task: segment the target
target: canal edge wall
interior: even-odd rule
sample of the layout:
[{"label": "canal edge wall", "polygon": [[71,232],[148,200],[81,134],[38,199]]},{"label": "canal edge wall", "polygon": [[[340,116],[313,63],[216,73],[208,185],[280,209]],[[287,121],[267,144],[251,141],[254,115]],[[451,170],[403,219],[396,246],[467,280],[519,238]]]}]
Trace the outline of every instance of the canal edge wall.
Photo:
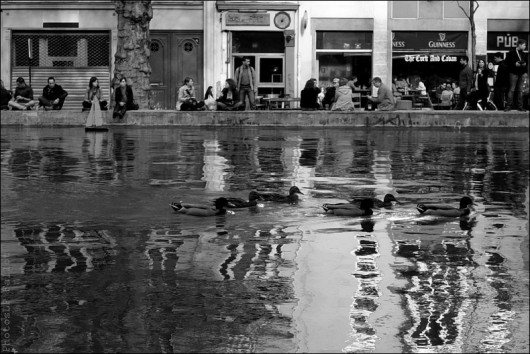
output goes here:
[{"label": "canal edge wall", "polygon": [[[123,120],[112,118],[112,111],[102,111],[104,124],[110,126],[245,126],[290,127],[373,127],[385,126],[390,127],[470,127],[493,128],[529,128],[529,112],[509,111],[435,111],[416,110],[387,112],[371,111],[340,112],[334,111],[301,111],[297,110],[273,111],[238,111],[234,112],[220,111],[199,111],[195,112],[167,110],[139,110],[127,112]],[[88,113],[69,110],[59,111],[1,111],[0,126],[84,126]]]}]

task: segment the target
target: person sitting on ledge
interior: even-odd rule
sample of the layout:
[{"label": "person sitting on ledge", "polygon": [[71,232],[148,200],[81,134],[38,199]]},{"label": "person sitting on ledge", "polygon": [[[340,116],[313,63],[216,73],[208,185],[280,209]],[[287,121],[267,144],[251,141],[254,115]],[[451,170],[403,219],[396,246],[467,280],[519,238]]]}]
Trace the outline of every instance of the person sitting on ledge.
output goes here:
[{"label": "person sitting on ledge", "polygon": [[222,91],[222,95],[217,100],[217,109],[226,111],[239,110],[244,110],[244,106],[240,99],[235,80],[230,78],[225,81],[225,87]]},{"label": "person sitting on ledge", "polygon": [[38,98],[39,102],[39,107],[43,107],[45,111],[51,109],[54,110],[61,110],[65,100],[68,94],[61,86],[56,84],[54,77],[48,77],[48,85],[43,88],[43,94]]},{"label": "person sitting on ledge", "polygon": [[333,111],[354,111],[355,109],[352,99],[352,88],[348,83],[350,82],[345,78],[340,78],[339,82],[339,86],[336,90],[335,97],[335,101],[331,109]]},{"label": "person sitting on ledge", "polygon": [[133,91],[131,86],[127,84],[127,79],[124,77],[122,77],[119,83],[119,87],[115,91],[115,105],[113,114],[113,118],[117,117],[122,120],[127,110],[138,110],[139,106],[134,101]]},{"label": "person sitting on ledge", "polygon": [[311,79],[306,82],[304,89],[301,91],[300,100],[300,106],[302,110],[317,110],[321,107],[318,102],[318,96],[321,91],[319,87],[315,87],[315,79]]},{"label": "person sitting on ledge", "polygon": [[16,81],[17,83],[17,87],[11,100],[7,105],[14,110],[30,110],[34,107],[36,103],[33,96],[33,89],[27,85],[22,77],[18,77]]},{"label": "person sitting on ledge", "polygon": [[377,103],[377,110],[384,111],[390,111],[394,110],[394,99],[392,91],[385,85],[382,82],[381,78],[375,77],[372,81],[373,85],[378,88],[378,96],[374,97],[369,95],[367,99],[374,103]]},{"label": "person sitting on ledge", "polygon": [[97,77],[91,77],[89,81],[89,86],[86,92],[84,99],[82,103],[83,107],[82,111],[86,111],[91,109],[93,101],[98,101],[100,105],[100,110],[107,110],[107,100],[101,100],[103,96],[102,90],[99,86],[99,82]]},{"label": "person sitting on ledge", "polygon": [[9,110],[9,101],[10,101],[12,97],[12,93],[4,87],[4,83],[3,80],[0,80],[0,109],[3,110]]}]

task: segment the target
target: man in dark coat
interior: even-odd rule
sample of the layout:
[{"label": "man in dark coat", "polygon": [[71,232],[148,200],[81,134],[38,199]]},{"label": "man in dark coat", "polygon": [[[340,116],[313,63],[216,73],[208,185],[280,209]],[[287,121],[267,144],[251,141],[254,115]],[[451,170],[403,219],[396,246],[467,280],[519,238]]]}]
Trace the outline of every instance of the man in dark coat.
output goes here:
[{"label": "man in dark coat", "polygon": [[456,107],[457,110],[462,110],[464,107],[466,101],[471,92],[471,90],[473,83],[473,72],[468,65],[469,59],[467,56],[462,56],[460,59],[460,64],[463,66],[459,74],[459,82],[460,92],[459,99],[458,103]]},{"label": "man in dark coat", "polygon": [[496,65],[498,65],[495,78],[494,85],[494,102],[498,110],[503,110],[505,105],[506,97],[509,87],[509,75],[508,68],[503,58],[502,53],[498,52],[494,54],[494,61]]},{"label": "man in dark coat", "polygon": [[25,83],[25,81],[22,77],[18,77],[16,81],[17,85],[11,101],[8,102],[8,106],[12,108],[12,110],[29,110],[33,109],[36,103],[34,99],[33,93],[33,89]]},{"label": "man in dark coat", "polygon": [[516,47],[508,53],[505,60],[508,67],[509,75],[509,88],[507,96],[507,103],[505,109],[507,111],[514,107],[514,97],[516,91],[517,93],[516,106],[519,111],[524,111],[522,98],[522,77],[527,71],[527,63],[528,65],[527,54],[524,52],[527,44],[525,39],[519,39]]},{"label": "man in dark coat", "polygon": [[48,85],[44,87],[42,96],[38,97],[39,103],[39,107],[42,106],[46,110],[50,109],[57,110],[61,110],[65,100],[68,94],[61,86],[56,84],[54,77],[48,77]]}]

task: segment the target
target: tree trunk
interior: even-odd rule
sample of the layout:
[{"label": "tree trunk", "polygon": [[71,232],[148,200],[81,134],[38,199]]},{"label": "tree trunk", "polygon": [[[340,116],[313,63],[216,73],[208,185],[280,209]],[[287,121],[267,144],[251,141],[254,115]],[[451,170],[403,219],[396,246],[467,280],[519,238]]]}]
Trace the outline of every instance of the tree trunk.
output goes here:
[{"label": "tree trunk", "polygon": [[115,9],[118,16],[118,33],[117,50],[115,56],[115,61],[114,78],[111,86],[116,87],[122,77],[127,77],[127,83],[131,85],[134,93],[135,100],[141,109],[147,109],[151,106],[149,101],[151,68],[149,62],[150,48],[149,25],[153,15],[151,0],[115,0]]},{"label": "tree trunk", "polygon": [[474,18],[475,8],[474,3],[475,5],[475,1],[470,1],[470,14],[469,19],[470,23],[472,40],[471,43],[471,68],[474,73],[476,66],[476,30]]}]

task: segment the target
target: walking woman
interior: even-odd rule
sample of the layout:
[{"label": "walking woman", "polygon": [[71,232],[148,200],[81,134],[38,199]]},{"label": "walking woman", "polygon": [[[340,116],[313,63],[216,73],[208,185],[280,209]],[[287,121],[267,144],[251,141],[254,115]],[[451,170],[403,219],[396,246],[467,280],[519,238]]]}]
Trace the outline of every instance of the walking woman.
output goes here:
[{"label": "walking woman", "polygon": [[93,101],[99,103],[101,110],[107,110],[107,100],[102,100],[103,94],[102,90],[99,86],[99,82],[97,77],[91,77],[89,81],[88,89],[87,90],[84,99],[82,103],[83,107],[82,111],[86,111],[91,109]]},{"label": "walking woman", "polygon": [[138,110],[139,106],[134,101],[133,91],[131,86],[127,85],[127,81],[125,77],[121,77],[119,87],[115,91],[115,106],[113,114],[114,118],[118,117],[119,119],[123,118],[127,110]]},{"label": "walking woman", "polygon": [[484,109],[487,103],[490,90],[488,83],[488,77],[490,77],[492,73],[491,72],[486,65],[485,61],[482,59],[477,59],[477,69],[475,75],[474,86],[477,91],[476,98],[476,105],[481,104]]}]

